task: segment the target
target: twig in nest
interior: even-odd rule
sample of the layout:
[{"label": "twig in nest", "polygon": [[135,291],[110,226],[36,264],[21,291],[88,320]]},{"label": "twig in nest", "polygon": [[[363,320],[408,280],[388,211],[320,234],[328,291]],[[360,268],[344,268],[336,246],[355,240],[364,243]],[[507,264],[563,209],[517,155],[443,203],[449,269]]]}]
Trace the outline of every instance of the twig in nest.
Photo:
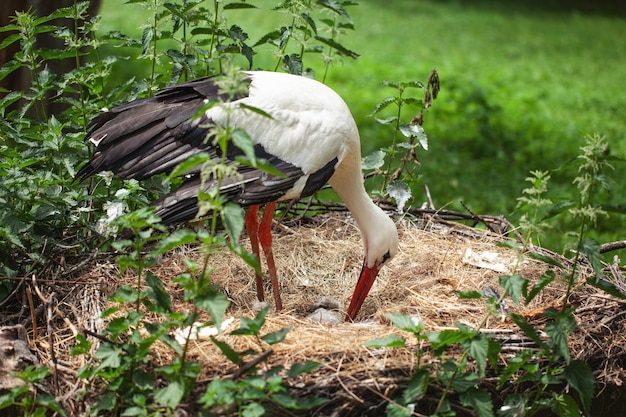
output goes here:
[{"label": "twig in nest", "polygon": [[105,336],[99,334],[88,329],[84,328],[82,330],[85,335],[94,337],[95,338],[103,342],[109,343],[110,344],[115,345],[115,343],[110,339]]},{"label": "twig in nest", "polygon": [[271,348],[249,361],[244,363],[238,368],[232,372],[231,379],[235,380],[253,368],[260,363],[265,361],[275,352]]},{"label": "twig in nest", "polygon": [[[32,275],[32,285],[35,292],[45,307],[46,313],[46,324],[48,335],[48,340],[50,352],[50,359],[54,367],[53,380],[56,394],[59,390],[58,373],[54,342],[54,335],[52,323],[53,310],[52,306],[56,299],[56,295],[53,291],[48,297],[44,296],[39,288],[35,275]],[[35,321],[33,318],[33,326],[36,327]]]},{"label": "twig in nest", "polygon": [[626,248],[626,240],[622,240],[624,241],[618,241],[602,244],[599,251],[601,253],[605,253],[616,250]]},{"label": "twig in nest", "polygon": [[435,208],[430,192],[429,188],[427,184],[424,184],[424,186],[426,194],[428,200],[429,208],[434,210]]}]

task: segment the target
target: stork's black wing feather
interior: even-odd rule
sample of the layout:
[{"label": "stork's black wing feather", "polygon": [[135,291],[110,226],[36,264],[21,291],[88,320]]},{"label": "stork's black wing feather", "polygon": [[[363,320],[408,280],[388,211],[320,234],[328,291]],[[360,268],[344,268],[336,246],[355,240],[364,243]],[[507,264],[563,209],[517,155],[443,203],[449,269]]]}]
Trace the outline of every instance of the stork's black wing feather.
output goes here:
[{"label": "stork's black wing feather", "polygon": [[[212,138],[207,138],[208,127],[213,122],[203,115],[199,120],[192,120],[201,106],[209,99],[218,98],[218,89],[212,78],[208,77],[165,89],[153,98],[139,99],[115,108],[95,118],[90,124],[89,138],[97,146],[90,162],[79,170],[77,178],[83,179],[101,171],[111,171],[120,178],[141,180],[157,174],[170,172],[178,164],[193,155],[203,151],[217,160],[222,160],[221,151],[212,144]],[[304,175],[301,169],[266,152],[262,145],[256,144],[255,151],[257,158],[263,158],[281,172],[281,177],[251,167],[239,166],[237,178],[227,178],[222,181],[220,193],[228,199],[244,206],[278,200],[291,190],[298,179]],[[165,223],[174,223],[193,219],[197,213],[197,193],[200,188],[208,189],[216,185],[215,181],[210,179],[203,184],[197,172],[192,172],[180,188],[154,203],[159,214]],[[311,194],[324,184],[333,173],[337,160],[328,163],[325,168],[309,176],[301,196]],[[243,152],[230,143],[226,155],[226,163],[232,163]]]}]

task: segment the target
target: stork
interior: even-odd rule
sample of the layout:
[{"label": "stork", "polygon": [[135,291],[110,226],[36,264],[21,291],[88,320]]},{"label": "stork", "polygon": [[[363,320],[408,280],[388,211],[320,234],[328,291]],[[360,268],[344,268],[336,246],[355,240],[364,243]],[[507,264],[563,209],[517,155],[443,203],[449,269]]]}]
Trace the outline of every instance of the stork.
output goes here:
[{"label": "stork", "polygon": [[[365,191],[361,169],[360,139],[356,124],[345,102],[328,86],[306,77],[273,72],[246,71],[247,91],[233,98],[222,106],[212,106],[198,116],[198,112],[210,99],[223,98],[213,77],[207,77],[166,88],[153,97],[131,101],[98,116],[91,121],[87,138],[95,145],[94,157],[77,172],[77,178],[84,179],[101,171],[111,171],[120,178],[142,180],[157,174],[170,172],[180,162],[199,152],[207,152],[218,161],[224,156],[209,134],[211,124],[244,129],[252,139],[256,156],[265,159],[283,175],[277,176],[248,166],[238,165],[238,178],[227,178],[221,184],[220,192],[225,198],[247,208],[245,222],[253,251],[260,260],[259,241],[266,259],[277,311],[282,305],[272,250],[271,225],[276,202],[310,196],[328,182],[347,206],[361,231],[365,252],[362,269],[346,315],[346,321],[356,317],[382,266],[396,254],[398,249],[398,235],[394,222],[373,202]],[[166,224],[193,220],[198,211],[197,191],[201,188],[208,189],[215,186],[215,181],[201,182],[198,170],[192,170],[178,189],[155,202],[156,212]],[[230,143],[225,160],[231,164],[242,151]],[[264,300],[262,277],[256,274],[257,298]],[[265,210],[259,224],[259,205],[265,205]],[[270,116],[250,109],[260,109]]]}]

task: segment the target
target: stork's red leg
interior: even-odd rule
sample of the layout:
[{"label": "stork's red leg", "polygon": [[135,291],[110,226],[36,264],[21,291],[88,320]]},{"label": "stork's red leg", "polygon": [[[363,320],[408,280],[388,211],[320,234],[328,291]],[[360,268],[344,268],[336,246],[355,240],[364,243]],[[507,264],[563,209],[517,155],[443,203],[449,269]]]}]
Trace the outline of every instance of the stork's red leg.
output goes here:
[{"label": "stork's red leg", "polygon": [[282,303],[279,290],[279,286],[273,254],[272,247],[272,236],[271,232],[272,222],[276,206],[276,202],[271,202],[266,204],[259,229],[259,238],[261,246],[263,249],[267,262],[269,275],[271,280],[276,310],[282,310]]},{"label": "stork's red leg", "polygon": [[[245,222],[251,244],[252,251],[256,256],[259,262],[259,267],[261,267],[261,262],[259,246],[259,240],[258,236],[259,232],[259,226],[258,215],[259,205],[253,205],[249,206],[245,218]],[[264,301],[264,293],[262,275],[255,271],[256,285],[257,297],[259,301]]]}]

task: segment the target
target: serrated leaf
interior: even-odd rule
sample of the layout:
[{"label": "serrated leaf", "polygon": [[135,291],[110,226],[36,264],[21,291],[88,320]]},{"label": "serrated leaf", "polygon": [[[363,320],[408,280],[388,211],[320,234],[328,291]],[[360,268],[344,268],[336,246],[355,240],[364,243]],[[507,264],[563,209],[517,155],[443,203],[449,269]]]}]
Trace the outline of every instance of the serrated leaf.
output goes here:
[{"label": "serrated leaf", "polygon": [[405,137],[410,138],[415,138],[424,150],[428,150],[428,139],[426,134],[424,130],[421,125],[415,124],[400,125],[400,131]]},{"label": "serrated leaf", "polygon": [[299,375],[306,373],[310,373],[315,371],[320,368],[321,368],[322,364],[311,360],[307,360],[306,362],[302,362],[294,363],[287,372],[287,376],[290,378],[294,378]]},{"label": "serrated leaf", "polygon": [[500,276],[499,281],[500,285],[504,288],[517,306],[521,297],[527,294],[527,289],[528,281],[519,274],[514,274],[512,275],[506,275]]},{"label": "serrated leaf", "polygon": [[391,182],[387,186],[387,194],[396,201],[397,208],[397,212],[402,213],[405,205],[408,200],[412,197],[412,193],[410,188],[404,181],[396,180]]},{"label": "serrated leaf", "polygon": [[227,10],[244,9],[257,8],[257,7],[251,4],[247,3],[230,3],[223,6],[223,10]]},{"label": "serrated leaf", "polygon": [[576,327],[576,322],[571,312],[566,311],[564,312],[559,311],[556,315],[555,319],[548,322],[545,326],[544,330],[551,340],[558,353],[565,359],[566,363],[570,363],[570,353],[568,339],[570,335]]},{"label": "serrated leaf", "polygon": [[346,11],[341,2],[334,0],[317,0],[316,3],[329,9],[336,13],[346,20],[351,21],[351,19],[349,15]]},{"label": "serrated leaf", "polygon": [[489,340],[486,334],[479,333],[474,337],[470,339],[463,342],[462,345],[466,353],[472,357],[476,362],[481,377],[484,376],[487,363],[487,358],[489,347]]},{"label": "serrated leaf", "polygon": [[362,159],[362,170],[373,170],[378,169],[384,165],[384,159],[385,155],[383,151],[378,150],[371,153]]},{"label": "serrated leaf", "polygon": [[354,59],[358,58],[361,55],[347,48],[340,44],[336,41],[330,38],[323,37],[315,34],[314,38],[319,41],[329,46],[335,50],[341,55],[347,56]]},{"label": "serrated leaf", "polygon": [[368,116],[372,116],[378,113],[382,110],[389,106],[390,104],[394,103],[398,100],[394,97],[387,97],[377,104],[374,109]]},{"label": "serrated leaf", "polygon": [[364,346],[370,348],[379,348],[383,347],[392,348],[405,347],[405,339],[401,337],[394,335],[389,335],[381,338],[376,338],[368,341],[364,343]]},{"label": "serrated leaf", "polygon": [[143,31],[141,40],[142,50],[141,54],[145,56],[150,48],[152,40],[154,36],[154,31],[152,27],[146,27]]}]

